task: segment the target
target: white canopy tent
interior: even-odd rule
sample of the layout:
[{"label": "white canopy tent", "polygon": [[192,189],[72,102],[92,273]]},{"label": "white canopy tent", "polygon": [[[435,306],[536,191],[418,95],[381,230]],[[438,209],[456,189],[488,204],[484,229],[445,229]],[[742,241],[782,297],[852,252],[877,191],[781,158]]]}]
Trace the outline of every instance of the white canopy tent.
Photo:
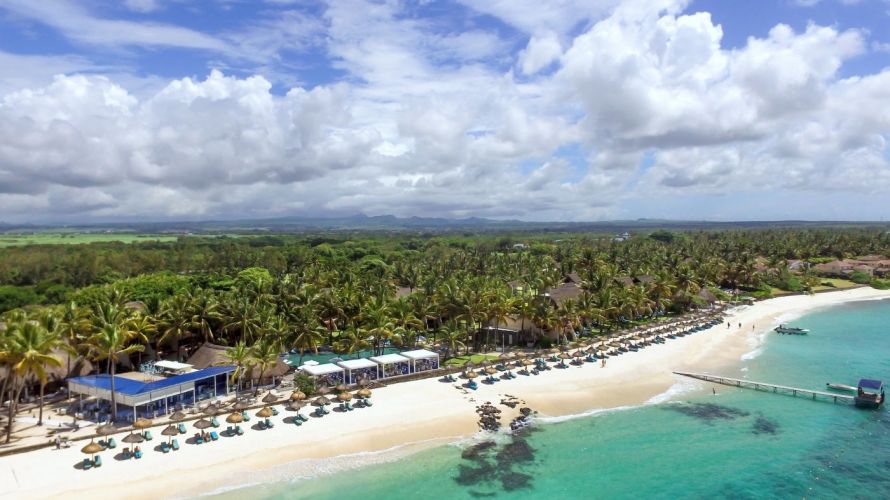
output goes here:
[{"label": "white canopy tent", "polygon": [[410,359],[399,354],[387,354],[368,358],[373,362],[377,363],[378,367],[379,378],[384,378],[401,375],[405,375],[410,373],[411,361]]},{"label": "white canopy tent", "polygon": [[162,360],[154,363],[155,367],[160,369],[166,373],[173,374],[179,374],[188,373],[194,370],[193,365],[190,364],[167,360]]},{"label": "white canopy tent", "polygon": [[324,385],[336,385],[344,381],[344,369],[336,364],[330,363],[324,363],[326,364],[308,365],[303,365],[300,369],[308,375],[316,380],[317,383]]},{"label": "white canopy tent", "polygon": [[424,349],[417,349],[419,350],[406,351],[399,353],[410,360],[411,372],[413,373],[431,370],[439,368],[439,356],[437,353]]},{"label": "white canopy tent", "polygon": [[335,363],[346,370],[346,379],[349,384],[354,384],[360,379],[364,377],[371,379],[376,379],[378,374],[378,364],[366,358],[361,358],[357,359],[351,359],[342,361]]}]

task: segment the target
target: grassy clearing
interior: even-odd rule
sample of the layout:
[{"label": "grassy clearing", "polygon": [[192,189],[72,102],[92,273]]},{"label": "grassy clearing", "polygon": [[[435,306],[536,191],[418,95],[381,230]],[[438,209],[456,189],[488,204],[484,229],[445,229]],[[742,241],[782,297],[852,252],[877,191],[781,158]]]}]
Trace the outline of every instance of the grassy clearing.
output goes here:
[{"label": "grassy clearing", "polygon": [[67,245],[86,244],[100,242],[117,242],[128,243],[151,241],[176,241],[176,236],[157,235],[128,233],[45,233],[23,234],[6,233],[0,235],[0,247],[22,246],[29,245]]},{"label": "grassy clearing", "polygon": [[474,364],[478,364],[482,362],[487,360],[489,361],[498,359],[498,355],[474,354],[469,356],[460,356],[452,358],[445,362],[445,366],[462,366],[469,362],[473,362]]},{"label": "grassy clearing", "polygon": [[[836,289],[844,289],[853,287],[858,285],[850,280],[834,278],[821,278],[819,286],[814,287],[815,291],[827,290]],[[826,285],[827,282],[831,285]]]}]

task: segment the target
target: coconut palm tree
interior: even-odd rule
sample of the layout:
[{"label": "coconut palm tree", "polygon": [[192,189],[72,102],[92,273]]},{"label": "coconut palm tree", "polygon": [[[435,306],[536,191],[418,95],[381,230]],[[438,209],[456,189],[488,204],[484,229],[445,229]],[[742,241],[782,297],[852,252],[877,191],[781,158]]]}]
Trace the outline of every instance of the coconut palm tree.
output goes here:
[{"label": "coconut palm tree", "polygon": [[86,344],[97,360],[107,359],[110,377],[111,393],[112,421],[116,421],[117,417],[115,378],[115,373],[118,356],[144,351],[144,345],[130,343],[138,334],[127,326],[128,318],[124,310],[120,305],[110,302],[106,302],[98,305],[94,315],[93,334],[86,340]]},{"label": "coconut palm tree", "polygon": [[239,393],[242,387],[242,382],[245,372],[249,372],[252,367],[253,358],[251,350],[243,340],[238,342],[233,346],[226,349],[224,355],[227,361],[236,367],[232,375],[232,382],[237,385]]},{"label": "coconut palm tree", "polygon": [[250,350],[250,359],[253,366],[258,367],[260,371],[258,376],[255,395],[259,393],[259,386],[262,382],[263,377],[267,370],[275,365],[278,361],[278,357],[280,349],[279,343],[275,338],[268,337],[262,339],[253,346]]},{"label": "coconut palm tree", "polygon": [[48,329],[46,324],[52,324],[55,320],[45,318],[41,321],[27,321],[21,324],[14,330],[10,340],[13,350],[18,353],[18,361],[12,368],[23,381],[30,375],[38,380],[40,387],[38,425],[42,425],[44,390],[47,379],[46,367],[62,367],[62,362],[54,352],[67,346],[57,327]]}]

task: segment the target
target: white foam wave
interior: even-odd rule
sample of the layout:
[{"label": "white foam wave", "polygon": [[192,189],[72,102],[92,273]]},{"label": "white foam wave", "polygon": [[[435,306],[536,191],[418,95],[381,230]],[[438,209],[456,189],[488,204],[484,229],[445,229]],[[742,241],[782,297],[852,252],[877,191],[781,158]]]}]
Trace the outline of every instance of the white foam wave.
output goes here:
[{"label": "white foam wave", "polygon": [[652,397],[643,404],[646,405],[651,405],[660,404],[672,400],[680,395],[701,389],[703,386],[699,380],[682,377],[680,379],[664,392]]}]

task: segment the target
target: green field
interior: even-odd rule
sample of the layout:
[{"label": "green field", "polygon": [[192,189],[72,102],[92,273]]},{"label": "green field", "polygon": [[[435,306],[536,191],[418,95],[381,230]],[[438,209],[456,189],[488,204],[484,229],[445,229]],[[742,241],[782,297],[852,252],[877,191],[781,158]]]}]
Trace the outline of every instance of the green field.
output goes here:
[{"label": "green field", "polygon": [[6,233],[0,235],[0,247],[5,247],[31,245],[60,245],[85,244],[99,242],[116,242],[129,243],[151,241],[176,241],[176,236],[127,233],[40,233],[24,234]]}]

